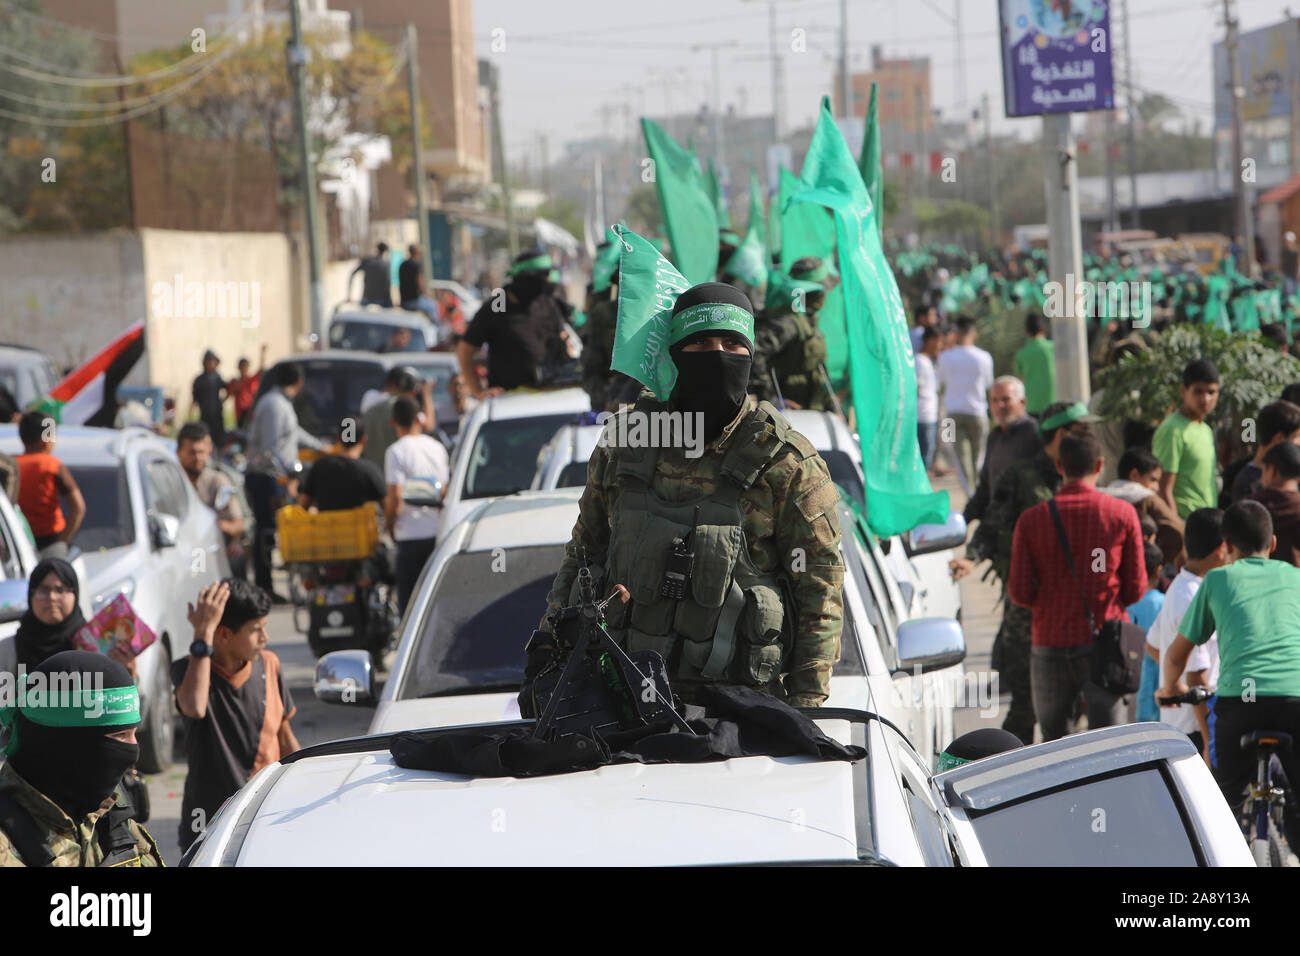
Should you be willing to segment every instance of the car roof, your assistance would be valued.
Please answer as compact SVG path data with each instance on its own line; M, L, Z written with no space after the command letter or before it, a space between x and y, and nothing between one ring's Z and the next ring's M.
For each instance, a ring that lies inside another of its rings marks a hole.
M508 393L488 398L487 420L517 419L569 412L577 413L591 410L590 396L582 389L575 387L544 391Z
M387 368L403 365L428 364L445 362L451 364L457 361L454 353L446 352L404 352L378 353L361 350L341 349L324 349L320 350L291 354L280 359L273 363L273 367L292 362L301 364L318 363L322 361L377 364ZM446 359L439 358L444 355L450 357ZM440 356L436 359L430 357Z
M342 320L364 322L378 324L403 326L412 329L426 330L432 322L421 313L413 313L405 310L391 309L379 307L356 307L337 312L331 316L330 323Z
M105 464L105 458L122 458L130 446L138 445L150 446L164 452L169 451L167 444L155 434L143 428L136 427L121 429L60 425L57 430L55 456L64 463L70 465L88 465ZM0 425L0 443L19 442L17 425Z
M461 526L465 536L460 548L461 552L485 551L500 547L513 548L564 544L570 539L577 514L578 502L583 489L576 487L539 492L523 492L486 501L463 519Z
M794 429L805 437L817 449L843 451L851 457L860 460L861 456L860 449L848 427L839 417L829 412L806 410L787 410L783 413Z
M11 367L22 365L41 364L52 364L49 356L37 347L7 343L0 346L0 366Z

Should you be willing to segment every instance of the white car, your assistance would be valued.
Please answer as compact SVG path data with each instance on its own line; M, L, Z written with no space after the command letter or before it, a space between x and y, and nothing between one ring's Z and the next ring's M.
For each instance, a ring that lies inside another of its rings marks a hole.
M439 279L433 279L427 283L430 296L436 299L438 291L451 292L459 301L459 308L466 323L470 322L482 307L483 301L478 294L453 280Z
M332 349L353 350L382 353L388 352L387 344L394 332L404 329L410 332L410 339L403 352L423 353L439 342L439 326L422 312L360 305L338 308L330 318L327 336L328 347Z
M591 411L589 396L580 387L544 391L507 393L482 400L462 422L451 464L451 478L444 497L441 537L485 499L510 495L531 487L540 449L562 426Z
M1253 866L1245 841L1209 770L1187 737L1164 724L1148 723L1102 729L996 755L935 775L886 718L866 711L824 710L808 712L828 737L864 748L866 755L854 761L752 755L705 763L616 763L589 770L530 777L491 778L400 768L390 754L391 734L310 746L266 767L226 802L184 858L181 866L338 866L343 856L350 866L622 866L775 863L822 863L913 866ZM426 739L456 734L465 728L438 728L418 733Z
M139 769L149 774L165 770L171 763L174 728L170 668L172 661L186 656L192 637L185 606L203 587L231 574L215 512L203 504L166 442L145 429L119 430L62 426L57 431L55 454L68 468L86 500L87 514L71 544L81 550L85 568L82 592L89 602L88 616L124 592L135 612L159 638L137 658L137 679L141 694L142 724L136 735L140 745ZM0 426L0 450L13 454L21 450L15 426Z
M513 719L519 716L516 698L526 662L522 646L543 615L546 599L576 520L579 488L528 494L486 502L444 536L417 584L402 629L394 662L370 728L371 733ZM897 586L885 572L882 554L859 533L842 535L841 549L845 564L845 619L840 660L833 668L828 706L873 710L897 724L929 763L953 735L953 707L962 688L965 642L959 624L951 619L909 619ZM342 650L321 658L319 673L360 668L355 678L359 686L369 686L370 664L365 656ZM847 520L847 508L841 504L841 520Z
M899 586L909 617L960 617L961 592L947 567L954 556L952 548L965 541L966 527L960 513L950 512L948 525L921 525L905 536L895 536L883 542L880 550L890 573ZM859 443L840 417L826 412L791 410L784 413L792 426L810 441L826 463L833 480L861 511L865 504L865 482ZM571 424L563 426L539 453L537 469L531 486L535 491L585 485L588 461L598 444L604 426Z

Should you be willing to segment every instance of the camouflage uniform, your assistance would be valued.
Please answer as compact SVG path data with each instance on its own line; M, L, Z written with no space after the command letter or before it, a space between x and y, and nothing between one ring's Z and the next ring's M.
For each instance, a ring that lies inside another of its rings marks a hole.
M991 664L999 672L1011 695L1011 703L1002 727L1028 744L1033 742L1035 724L1030 677L1030 657L1032 642L1032 611L1016 605L1007 598L1006 589L1011 560L1011 547L1015 525L1021 515L1031 507L1052 497L1061 480L1054 463L1044 450L1033 458L1017 461L1008 466L995 483L990 502L967 547L966 557L976 562L987 559L992 561L991 571L1003 581L1003 619L995 641Z
M611 372L612 353L615 341L615 330L618 307L616 299L602 299L590 308L584 330L584 343L581 358L582 387L590 397L593 410L599 410L606 408Z
M24 780L10 765L6 763L0 770L0 792L24 810L43 838L43 844L55 859L48 865L60 867L96 867L104 860L104 854L96 827L119 797L118 792L81 820L75 822L58 806ZM133 819L125 824L136 840L136 858L115 865L121 866L160 867L164 865L161 852L151 835ZM0 828L0 867L19 867L29 865L20 855L7 834Z
M647 534L652 528L661 534L666 524L636 523L646 512L634 510L633 502L657 499L660 509L689 508L698 501L713 508L712 499L734 494L743 515L739 540L705 521L700 526L702 542L737 547L731 588L740 580L741 568L780 580L783 598L772 588L763 593L777 598L776 617L783 648L780 662L766 658L756 673L772 674L769 680L735 680L733 669L718 682L747 682L798 706L818 706L828 697L831 668L839 656L843 608L843 563L838 549L840 532L834 508L839 496L824 462L807 440L792 429L774 408L748 397L741 412L697 458L687 458L685 448L635 449L599 445L591 460L577 522L550 594L541 630L551 632L560 608L572 603L582 552L594 569L610 563L616 577L602 587L607 594L615 582L626 585L634 598L627 605L611 604L608 608L610 632L623 647L660 649L665 656L675 691L686 701L692 698L692 677L700 674L682 662L690 647L712 647L712 636L670 634L659 646L645 643L645 632L629 637L639 614L654 611L667 549ZM729 452L743 453L748 450L772 455L748 486L723 467L737 461ZM697 545L693 595L709 587L705 575L709 567L717 574L718 552ZM627 476L626 468L635 460L653 476L647 487ZM735 659L752 662L760 649L752 641L734 646ZM666 408L645 391L634 408L643 412ZM626 576L617 564L635 546L634 574ZM752 616L772 610L764 597L756 613L747 594L744 615ZM668 629L683 627L682 611L673 604ZM721 589L704 603L715 610L724 603ZM690 622L699 625L698 606L689 598L678 603L698 608ZM641 452L656 456L639 460Z
M755 332L755 364L751 378L754 394L775 401L776 397L771 381L771 373L776 373L782 398L795 403L802 409L825 410L833 408L819 368L828 359L825 340L816 326L816 316L798 313L787 308L773 311L757 322Z

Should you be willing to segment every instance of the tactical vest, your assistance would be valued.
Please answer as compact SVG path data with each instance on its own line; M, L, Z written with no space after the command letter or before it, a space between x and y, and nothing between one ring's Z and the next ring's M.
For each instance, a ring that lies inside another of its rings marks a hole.
M659 449L616 447L613 459L618 490L607 556L606 582L626 584L632 599L625 605L611 604L610 633L628 651L655 650L664 657L671 679L687 682L722 682L760 687L771 684L785 671L794 635L794 608L788 580L778 573L759 573L748 554L741 497L788 445L789 423L768 402L762 402L735 428L712 493L676 503L665 502L652 489ZM660 589L674 539L685 539L693 552L693 566L683 599L661 596ZM642 412L666 410L663 404L642 398L634 408Z
M103 856L97 867L138 867L142 865L136 837L128 826L136 813L124 788L117 790L118 801L96 823L95 834ZM28 811L7 793L0 793L0 831L6 835L24 863L30 867L49 867L56 858L46 844L46 837Z
M827 350L824 338L806 314L790 312L779 321L793 322L798 332L798 338L779 353L771 357L771 368L776 372L784 398L791 400L805 408L820 407L825 403L812 404L818 397L825 398L825 391L820 382L818 368L827 360Z

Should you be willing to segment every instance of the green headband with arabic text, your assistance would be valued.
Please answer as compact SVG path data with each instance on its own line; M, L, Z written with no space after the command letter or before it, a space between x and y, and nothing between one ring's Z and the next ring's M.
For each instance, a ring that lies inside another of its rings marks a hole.
M511 277L523 272L540 271L549 271L554 267L551 257L547 254L542 254L512 264L509 271Z
M0 708L0 728L13 730L4 752L11 755L19 746L16 718L19 713L33 723L48 727L70 728L101 727L105 728L135 726L141 722L139 692L136 686L102 688L86 687L61 688L57 689L38 686L41 682L28 675L18 687L17 700Z
M675 345L686 337L702 331L734 332L743 336L751 347L754 340L754 316L746 310L733 304L704 302L688 307L672 317L669 330L669 347Z

